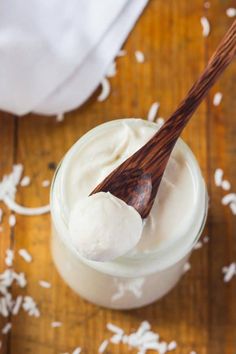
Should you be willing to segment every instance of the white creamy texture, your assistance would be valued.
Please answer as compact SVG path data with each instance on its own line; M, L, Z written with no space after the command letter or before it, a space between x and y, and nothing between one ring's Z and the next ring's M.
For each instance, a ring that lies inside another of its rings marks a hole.
M109 193L101 192L79 200L76 202L70 214L69 225L70 236L75 247L82 256L90 260L99 261L109 261L125 254L137 245L142 233L142 219L138 212L133 207L129 206L123 201Z
M69 214L77 203L88 196L95 187L113 170L148 141L155 133L159 128L157 124L151 123L137 119L126 119L117 123L101 126L96 129L96 135L90 132L84 141L80 140L78 150L76 143L70 152L70 156L64 165L63 198L66 203L65 213ZM189 162L185 157L182 144L177 143L170 159L161 184L153 207L148 217L145 221L141 239L131 252L140 253L152 251L172 240L180 237L189 229L190 225L194 223L195 217L198 221L200 211L196 204L197 193ZM119 228L117 235L120 231L120 241L122 236ZM84 233L83 238L87 237Z

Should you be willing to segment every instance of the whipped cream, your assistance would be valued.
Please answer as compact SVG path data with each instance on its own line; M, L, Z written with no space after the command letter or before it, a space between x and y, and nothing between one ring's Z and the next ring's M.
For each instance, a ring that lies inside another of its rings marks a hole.
M101 192L77 201L71 211L69 221L69 230L71 239L78 252L84 257L90 260L99 261L110 261L130 251L139 242L142 232L142 220L140 215L133 207L129 206L123 201L109 193Z
M70 236L74 246L86 258L96 260L107 261L125 254L129 251L133 254L149 252L182 236L200 217L198 194L192 173L190 163L182 142L179 141L174 149L169 161L151 211L144 223L141 238L139 233L140 221L134 221L134 210L131 214L131 209L121 201L104 195L93 198L87 198L95 187L112 171L147 142L156 132L161 127L156 124L138 120L125 120L119 124L103 125L95 129L98 131L83 143L83 137L79 142L81 148L77 149L77 144L72 148L64 166L63 184L65 188L63 197L66 203L69 220ZM132 215L133 220L127 222Z

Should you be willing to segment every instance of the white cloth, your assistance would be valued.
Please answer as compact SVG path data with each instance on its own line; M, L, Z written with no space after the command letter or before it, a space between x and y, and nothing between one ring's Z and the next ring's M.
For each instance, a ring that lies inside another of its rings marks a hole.
M70 0L66 1L60 0L32 0L28 2L16 0L1 0L0 5L0 109L20 115L33 111L44 114L56 114L71 110L82 104L91 94L101 81L109 65L113 60L146 4L149 0Z

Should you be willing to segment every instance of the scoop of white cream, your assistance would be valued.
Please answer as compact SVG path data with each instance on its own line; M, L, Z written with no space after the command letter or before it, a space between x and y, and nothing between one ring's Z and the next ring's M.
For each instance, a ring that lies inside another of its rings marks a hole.
M141 217L135 209L110 193L101 192L82 199L75 203L71 211L69 219L69 228L70 236L74 246L81 255L89 260L100 261L110 261L125 254L133 248L139 241L141 237L143 227Z

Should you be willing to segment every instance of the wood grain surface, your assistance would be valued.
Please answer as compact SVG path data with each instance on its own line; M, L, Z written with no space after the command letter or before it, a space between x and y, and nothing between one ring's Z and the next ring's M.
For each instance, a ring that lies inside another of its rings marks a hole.
M7 218L9 212L4 206L5 215L0 233L0 272L5 269L4 258L5 250L10 247L16 251L25 247L33 256L33 262L29 265L16 255L14 265L15 270L25 272L28 282L27 288L22 291L14 285L11 290L14 297L21 293L31 295L39 305L42 316L38 319L27 316L24 312L3 321L0 317L0 330L5 322L12 321L12 331L0 338L3 344L0 354L50 354L71 353L77 345L83 348L82 353L92 354L97 353L100 342L109 336L105 325L109 321L129 331L138 327L142 320L148 320L165 341L177 340L178 346L174 354L189 354L193 349L198 354L236 354L236 277L227 284L223 282L222 267L236 260L236 218L227 207L221 206L221 199L225 192L214 186L214 172L217 167L223 167L227 179L231 181L232 190L236 192L236 102L235 98L236 62L226 72L201 106L182 135L194 152L198 159L208 186L210 205L207 225L203 235L209 235L210 241L191 255L191 270L185 274L176 288L162 300L152 305L133 311L113 311L100 308L80 299L61 280L54 267L49 250L50 236L50 215L30 217L16 215L17 224L12 232L9 228ZM64 122L58 123L55 118L32 115L18 118L4 113L0 114L0 176L11 171L12 164L18 162L24 164L25 172L32 180L30 186L18 189L17 201L29 206L39 206L48 203L49 189L41 186L42 181L53 177L53 163L58 163L69 147L82 135L96 125L109 120L124 117L146 117L150 105L155 101L161 102L160 116L168 117L199 74L232 20L226 16L225 11L228 7L236 5L234 1L212 0L210 8L206 9L203 1L151 0L125 45L127 56L117 59L118 74L111 80L112 91L109 98L100 104L96 99L99 90L79 109L67 114ZM200 17L206 15L211 24L211 32L208 38L203 38ZM110 345L107 354L127 353L127 347ZM222 103L216 107L211 103L217 90L223 93ZM142 64L136 62L134 55L135 50L142 50L146 61ZM37 282L43 279L52 283L51 289L42 289ZM51 321L63 322L62 328L51 329Z

